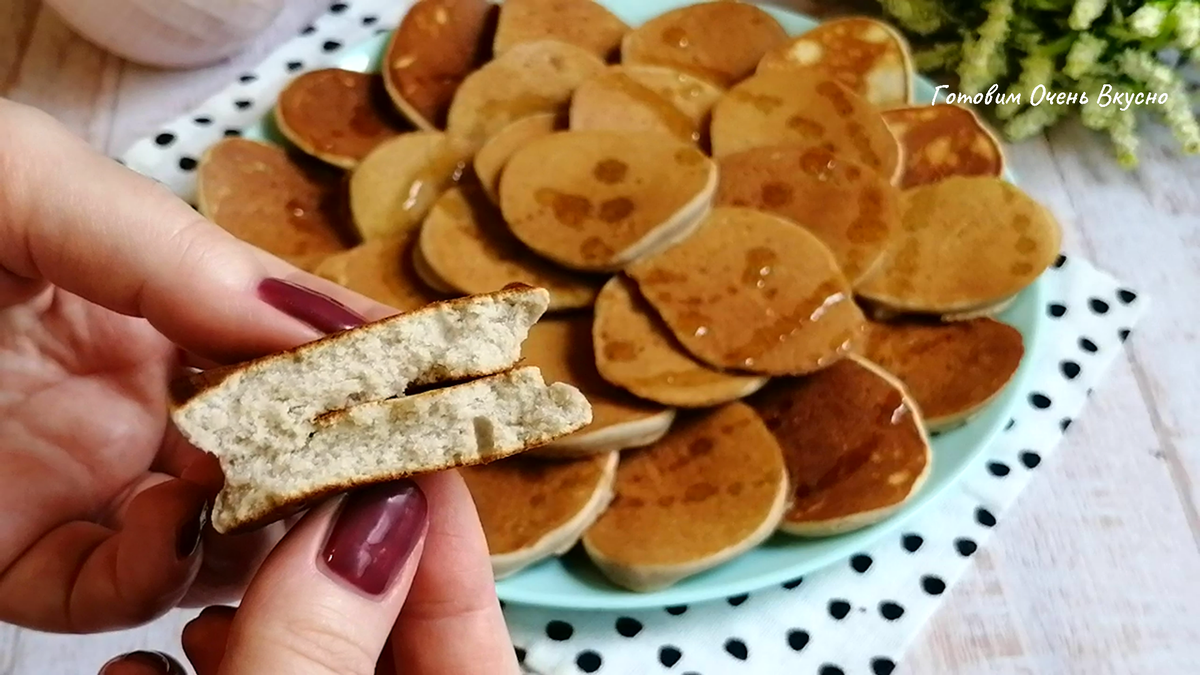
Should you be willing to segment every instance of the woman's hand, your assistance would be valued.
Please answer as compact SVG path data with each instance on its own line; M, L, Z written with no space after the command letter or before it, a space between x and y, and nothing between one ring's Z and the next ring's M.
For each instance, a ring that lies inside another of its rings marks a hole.
M238 537L218 536L200 520L219 480L211 459L182 440L167 418L167 383L187 366L228 363L284 349L394 311L298 270L231 237L161 187L96 154L44 114L0 99L0 620L45 631L92 632L139 625L180 604L212 604L236 599L256 568L283 534L282 525ZM432 520L401 625L414 637L452 625L482 658L512 658L477 516L457 474L447 473L426 484ZM331 608L308 623L336 617Z

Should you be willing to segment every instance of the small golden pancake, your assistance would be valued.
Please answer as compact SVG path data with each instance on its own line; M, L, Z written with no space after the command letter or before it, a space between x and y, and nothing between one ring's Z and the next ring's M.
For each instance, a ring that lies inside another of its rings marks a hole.
M667 100L691 119L696 126L706 131L712 109L725 92L723 88L703 78L665 66L643 65L622 65L613 67L633 80L654 91Z
M390 41L382 63L383 75L387 89L396 107L421 129L432 130L443 128L450 105L462 80L489 58L488 33L494 22L496 7L487 0L419 0L408 10Z
M944 430L963 423L993 400L1013 377L1024 355L1023 337L1015 328L991 319L984 318L947 324L930 321L911 320L870 324L860 350L861 354L893 375L903 383L918 406L929 429Z
M607 61L618 52L622 39L629 29L627 25L599 3L589 0L506 0L502 3L494 43L494 53L498 56L507 52L515 45L547 39L560 41L577 46Z
M905 39L889 25L874 19L856 16L831 20L793 39L789 43L766 54L758 65L757 72L780 71L793 71L797 69L813 69L833 78L880 109L909 105L912 99L913 68L909 48Z
M328 255L344 250L351 241L342 223L339 191L341 178L333 169L310 159L291 155L277 146L239 138L227 138L217 142L206 151L199 162L197 177L197 206L201 214L238 238L307 270L311 269Z
M476 151L493 136L518 119L539 113L561 113L567 108L573 91L584 81L604 70L605 62L584 49L558 41L544 40L516 45L466 78L460 86L448 113L447 132Z
M699 362L686 352L638 292L632 281L622 276L614 276L600 291L594 311L593 342L597 367L603 379L641 398L674 407L706 407L730 402L752 394L767 382L765 377L718 371Z
M1061 243L1061 228L1051 212L1017 187L994 177L953 177L934 184L905 190L901 231L882 261L856 289L866 299L897 311L943 314L964 312L999 303L1029 286L1057 257Z
M787 504L788 480L782 450L755 412L743 403L732 403L681 419L672 431L654 446L625 453L618 467L614 498L609 508L583 536L583 547L597 567L616 584L635 591L652 591L725 563L764 541L776 528Z
M900 193L890 182L868 167L818 147L806 146L777 146L752 149L723 157L719 161L720 182L713 205L747 207L778 215L804 227L821 239L833 252L840 268L854 285L877 264L900 225Z
M619 69L614 68L595 76L582 84L574 93L570 108L570 129L574 131L600 130L650 132L664 133L686 143L697 143L700 139L700 128L693 120L668 100L649 87L638 82Z
M584 531L594 523L611 501L619 454L614 452L570 461L548 461L519 455L484 465L464 467L459 470L476 506L489 550L494 578L501 579L548 558L565 553L576 544Z
M758 147L792 144L817 146L867 165L889 180L895 181L900 165L900 151L897 141L872 105L832 79L808 72L768 72L753 76L733 88L714 108L711 131L714 156L723 156Z
M1014 295L997 303L959 312L944 314L940 317L943 322L948 322L967 321L980 318L995 318L1009 309L1016 300L1018 296Z
M884 120L901 145L903 159L899 187L906 188L934 183L952 176L979 176L1000 177L1004 170L1004 155L999 141L973 111L957 105L939 104L888 110L882 113Z
M932 464L931 448L919 411L898 381L876 365L853 356L807 377L775 380L749 400L784 450L793 497L780 525L782 531L803 536L828 536L849 532L881 521L903 505L923 485Z
M556 266L536 255L512 236L498 210L476 186L465 184L446 191L434 206L421 228L419 242L420 255L435 277L456 291L465 294L487 293L517 282L546 289L550 294L549 310L553 311L591 307L603 279L584 276Z
M718 1L698 3L661 14L625 36L621 51L622 63L628 65L653 65L666 66L697 75L724 87L730 86L751 74L764 55L787 42L787 34L777 21L767 13L754 5L737 2Z
M364 240L388 237L418 227L440 194L458 179L466 163L466 155L440 132L414 132L401 135L385 142L372 151L354 170L349 181L349 204L354 226Z
M502 172L512 154L532 141L561 129L560 116L553 113L545 113L522 118L510 124L496 134L481 147L474 158L474 171L488 196L494 203L499 204L499 183Z
M411 126L397 114L388 98L381 76L331 68L306 73L292 80L280 95L274 112L277 125L284 136L305 153L343 169L351 169L376 146L404 131L411 130Z
M387 238L368 241L348 251L329 257L315 270L315 274L341 286L402 312L411 311L445 298L425 284L413 269L412 251L416 244L416 231L409 231Z
M563 266L586 271L615 271L643 256L659 251L689 234L709 206L717 181L716 164L692 145L652 132L570 131L537 138L512 156L502 176L500 190L502 211L514 235L533 250Z
M529 452L533 456L556 458L581 457L647 445L656 441L666 433L674 419L674 410L636 399L605 381L597 371L591 337L592 319L590 315L583 314L570 316L544 318L534 325L522 349L525 365L538 367L547 381L564 381L579 389L592 405L593 419L589 425L571 435Z
M634 263L625 271L687 351L709 366L767 375L798 375L822 368L839 359L863 328L864 316L853 300L851 288L828 247L807 230L775 216L748 209L725 207L715 208L691 237L666 251Z

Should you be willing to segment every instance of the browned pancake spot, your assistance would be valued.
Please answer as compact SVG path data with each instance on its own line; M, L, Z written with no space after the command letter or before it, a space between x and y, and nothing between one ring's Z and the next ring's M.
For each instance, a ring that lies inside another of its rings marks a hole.
M1003 172L1004 160L999 141L972 111L957 105L939 104L934 106L910 107L884 111L883 116L904 149L903 165L900 186L906 188L929 184L954 176L983 176L1000 177Z
M614 185L620 183L624 180L629 168L625 163L617 159L607 158L597 162L593 170L593 174L597 180L605 184Z

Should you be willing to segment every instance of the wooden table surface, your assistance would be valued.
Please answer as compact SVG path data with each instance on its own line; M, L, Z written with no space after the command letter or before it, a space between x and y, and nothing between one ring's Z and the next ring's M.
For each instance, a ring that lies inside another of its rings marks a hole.
M1047 462L960 583L897 670L903 673L1099 673L1180 675L1200 672L1200 418L1200 170L1200 158L1180 158L1167 131L1155 128L1144 140L1141 169L1128 173L1115 166L1104 141L1073 123L1010 150L1011 162L1028 190L1054 210L1066 227L1065 246L1151 297L1152 310L1130 341L1128 351L1097 390L1082 418L1070 429L1064 450ZM79 39L39 0L0 0L0 95L47 110L101 151L116 155L166 121L201 102L294 33L326 4L318 0L294 0L281 18L250 50L226 64L190 72L161 72L125 63ZM145 647L179 653L178 630L190 614L174 613L143 629L96 636L47 636L0 625L0 674L76 675L94 672L111 655Z

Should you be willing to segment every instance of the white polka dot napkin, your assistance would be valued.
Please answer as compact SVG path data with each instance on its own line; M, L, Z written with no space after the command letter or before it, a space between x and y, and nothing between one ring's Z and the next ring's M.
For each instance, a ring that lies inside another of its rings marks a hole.
M574 675L579 673L712 675L741 674L887 675L934 610L950 585L962 575L974 553L1085 404L1087 394L1117 356L1147 302L1080 258L1062 259L1048 275L1049 340L1011 424L960 483L898 531L843 562L783 585L707 604L619 614L550 611L513 606L506 609L513 640L528 672L538 675ZM345 48L394 27L412 3L408 0L346 0L333 3L327 13L199 108L164 125L159 131L132 146L120 159L130 167L157 180L188 201L193 197L197 159L218 138L234 135L269 113L280 90L298 72L345 63Z
M1123 344L1148 302L1080 258L1061 258L1047 274L1047 346L1040 353L1008 427L957 485L895 532L846 560L809 576L743 596L698 605L621 613L563 612L511 606L506 609L511 634L527 672L542 675L676 673L680 675L795 674L832 675L888 675L991 531L1060 440L1072 420L1080 414L1090 392L1123 349Z

